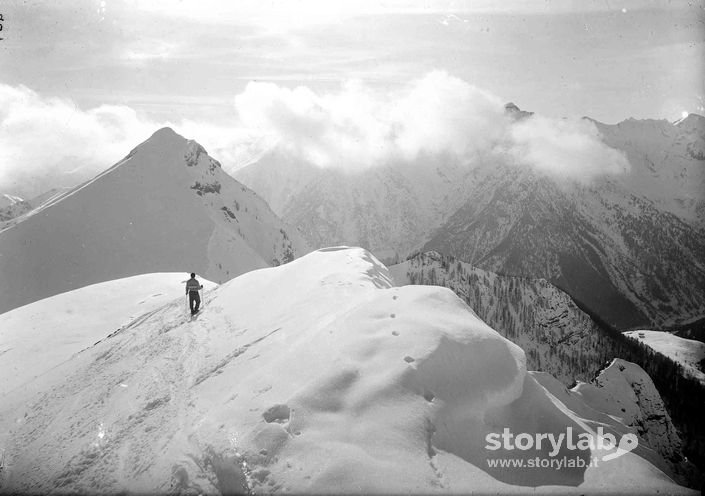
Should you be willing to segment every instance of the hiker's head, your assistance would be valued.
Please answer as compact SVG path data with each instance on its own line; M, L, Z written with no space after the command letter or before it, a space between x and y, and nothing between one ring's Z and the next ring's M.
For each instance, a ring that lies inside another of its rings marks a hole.
M195 278L196 274L194 273L192 273L190 274L191 278Z

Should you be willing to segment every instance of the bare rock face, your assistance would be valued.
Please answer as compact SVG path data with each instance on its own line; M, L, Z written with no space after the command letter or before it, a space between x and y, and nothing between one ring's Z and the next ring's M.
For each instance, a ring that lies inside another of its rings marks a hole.
M616 404L626 411L620 412L626 425L636 427L639 437L668 460L679 462L682 442L667 412L662 399L651 380L644 370L637 365L621 359L616 359L595 378L595 385L611 392Z

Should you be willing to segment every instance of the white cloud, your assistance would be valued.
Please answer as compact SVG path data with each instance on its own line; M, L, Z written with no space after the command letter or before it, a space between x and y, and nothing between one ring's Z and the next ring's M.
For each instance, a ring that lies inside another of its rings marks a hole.
M35 92L23 86L16 87L0 84L0 191L17 191L28 197L58 186L71 186L96 174L105 169L150 135L157 128L157 124L140 117L130 107L105 105L85 111L78 108L70 101L56 98L43 98Z
M555 176L583 181L588 181L596 176L608 174L619 174L629 171L630 165L624 153L609 147L602 142L599 131L593 122L585 119L553 119L534 115L529 118L515 123L510 130L512 141L511 152L518 162L531 165L542 171Z
M494 154L560 177L588 180L598 175L620 173L628 169L628 163L621 153L606 146L593 123L583 120L559 120L536 116L515 123L504 115L503 103L498 97L444 72L436 71L393 91L375 90L359 82L348 82L339 91L319 93L305 87L291 89L271 83L251 83L235 99L236 118L227 126L189 119L174 123L155 121L126 106L104 106L83 110L68 100L43 97L25 86L16 87L0 84L0 191L30 196L57 186L72 186L106 169L160 127L169 125L186 137L198 140L229 170L234 170L275 145L296 159L305 160L323 167L337 167L352 171L385 163L411 161L423 153L425 158L453 154L472 166L477 156Z
M602 174L617 174L628 170L629 165L624 155L604 144L595 125L587 120L552 119L536 115L516 122L505 115L503 102L496 96L443 72L435 71L399 90L389 93L374 92L360 83L349 83L336 93L318 94L305 87L289 89L270 83L250 83L242 94L236 96L236 106L243 124L254 133L259 133L263 140L276 143L295 157L325 167L339 167L349 170L391 162L412 161L420 154L431 156L451 153L472 165L476 156L507 152L515 164L530 166L555 176L584 181Z
M502 102L496 97L446 73L436 71L400 90L385 93L373 91L358 82L349 82L339 92L318 94L305 87L289 89L270 83L250 83L242 94L236 96L236 108L244 126L300 158L324 167L342 167L347 169L372 166L392 160L412 160L421 153L433 154L449 152L469 158L475 151L487 149L503 135L505 123Z

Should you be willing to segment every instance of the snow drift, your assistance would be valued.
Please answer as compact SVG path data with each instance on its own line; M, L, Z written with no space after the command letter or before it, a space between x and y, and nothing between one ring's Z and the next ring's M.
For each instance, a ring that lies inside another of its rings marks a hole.
M628 430L614 418L588 407L559 385L571 401L562 402L526 370L524 352L487 326L447 288L420 286L393 287L387 268L363 249L333 248L318 251L283 266L249 272L207 293L208 306L194 321L186 314L179 298L74 357L48 374L0 398L0 430L4 435L5 469L0 482L3 491L134 492L354 492L466 492L544 492L629 491L641 494L660 492L688 493L642 456L630 452L599 467L537 470L488 468L487 459L499 455L484 448L487 434L508 428L517 433L587 433L600 426L615 433ZM529 458L529 452L513 453L512 457ZM548 456L548 447L531 456ZM585 459L601 453L583 453ZM564 447L559 456L571 455Z

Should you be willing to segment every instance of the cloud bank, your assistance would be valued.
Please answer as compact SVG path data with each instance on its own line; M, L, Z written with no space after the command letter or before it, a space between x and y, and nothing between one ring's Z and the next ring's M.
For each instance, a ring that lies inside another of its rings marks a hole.
M478 155L510 157L513 163L524 165L560 178L588 181L599 175L623 173L629 169L629 164L624 154L604 144L594 123L583 119L554 119L537 115L515 121L506 114L503 101L493 94L443 72L436 71L393 92L374 92L359 83L349 83L336 93L318 94L305 87L289 89L270 83L250 83L234 102L243 125L265 142L276 145L296 158L323 167L336 167L351 171L391 162L410 161L422 154L428 156L452 154L471 165Z
M0 191L16 191L26 196L38 194L54 187L74 185L99 173L123 156L137 144L154 132L156 124L138 116L130 107L105 105L85 111L78 108L70 101L56 98L44 98L30 89L23 86L16 87L0 84Z
M320 95L303 86L292 90L269 83L250 83L235 100L236 109L244 126L297 157L323 167L339 167L351 170L373 166L393 160L412 160L423 152L428 154L449 153L467 156L491 146L503 133L503 104L497 97L442 72L434 72L398 91L389 93L375 92L359 83L352 82L345 85L340 92Z
M157 122L127 106L106 105L84 111L70 101L43 96L24 86L15 87L0 84L0 191L31 196L57 186L70 186L90 178L110 166L159 128L168 125L186 137L199 141L229 170L234 170L274 147L296 159L324 167L340 168L350 172L391 162L400 163L426 157L454 155L471 166L479 156L493 155L562 178L587 181L599 175L623 173L630 166L622 153L605 145L593 123L587 120L553 119L537 115L516 121L506 115L503 101L495 95L443 72L436 71L393 91L379 91L358 82L347 82L336 92L318 92L303 86L292 89L271 83L252 82L235 98L232 123L224 125L185 119L178 123Z
M530 118L513 124L510 128L510 152L519 163L527 163L539 170L561 178L574 179L585 182L597 176L609 174L619 174L627 172L630 166L624 153L609 147L602 142L599 131L593 122L588 120L559 120L535 115Z

